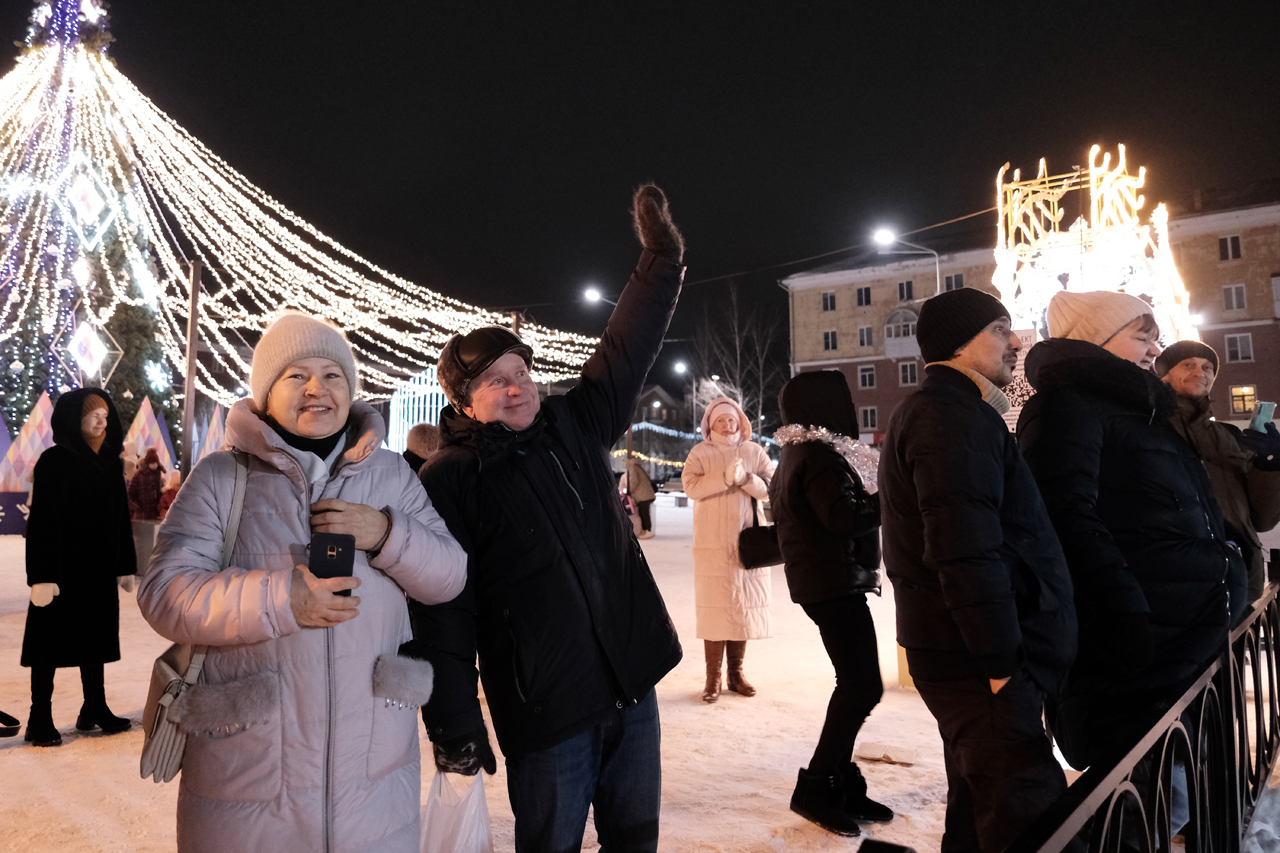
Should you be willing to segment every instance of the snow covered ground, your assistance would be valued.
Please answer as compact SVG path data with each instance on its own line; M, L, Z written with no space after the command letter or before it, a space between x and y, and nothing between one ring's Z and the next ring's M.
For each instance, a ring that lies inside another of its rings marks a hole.
M798 768L806 764L816 740L834 678L815 627L789 599L781 570L774 570L774 638L748 644L745 673L760 693L750 700L728 693L710 707L699 700L704 675L701 641L695 639L691 557L691 509L656 506L656 537L643 545L685 645L685 660L657 687L663 724L663 804L660 848L672 851L768 851L857 850L862 840L832 836L790 812L787 806ZM140 730L114 736L80 735L72 725L82 697L75 670L59 671L53 711L65 741L60 749L35 749L18 738L0 740L0 849L16 851L173 851L177 783L159 785L139 779ZM863 730L862 740L915 753L914 764L863 763L872 793L899 813L892 823L867 827L863 835L906 845L922 852L937 850L942 833L946 788L940 744L933 721L914 690L897 686L891 591L872 600L888 690ZM25 720L29 701L28 671L18 665L28 592L23 573L23 539L0 536L0 708ZM106 668L108 701L116 712L140 720L152 661L168 644L142 621L133 596L121 594L122 660ZM496 850L512 850L512 820L501 760L498 774L485 780ZM1259 853L1280 850L1280 792L1273 791L1273 801L1255 822ZM424 797L433 776L428 760L423 779ZM590 824L585 849L597 849ZM430 755L430 743L422 737L424 755Z

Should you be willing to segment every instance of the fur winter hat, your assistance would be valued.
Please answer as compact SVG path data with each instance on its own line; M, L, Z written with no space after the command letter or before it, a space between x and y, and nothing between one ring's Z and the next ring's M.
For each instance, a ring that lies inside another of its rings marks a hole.
M1078 292L1060 291L1050 300L1047 315L1050 337L1086 341L1102 346L1127 325L1145 314L1153 314L1152 307L1140 298L1130 294L1107 291Z
M414 426L409 432L407 438L407 450L424 459L428 459L439 449L441 441L439 427L429 423L423 423Z
M701 423L701 433L704 439L709 439L711 431L711 425L719 415L731 414L737 418L740 433L743 441L750 441L752 432L751 425L740 406L730 398L721 396L716 398L710 402L705 410Z
M331 359L340 366L348 382L352 400L358 391L358 376L353 353L344 333L336 326L324 320L295 312L284 314L266 329L254 350L251 367L250 385L255 408L260 412L265 411L269 391L281 374L290 364L302 359L316 357Z
M1211 362L1215 376L1219 369L1219 360L1215 351L1206 344L1198 341L1179 341L1164 350L1154 363L1154 368L1156 375L1162 378L1174 367L1184 360L1191 358L1203 358Z
M925 364L950 360L957 350L961 349L989 324L1002 317L1009 318L1010 313L997 298L977 289L966 287L939 294L925 301L921 308L917 324L917 340Z

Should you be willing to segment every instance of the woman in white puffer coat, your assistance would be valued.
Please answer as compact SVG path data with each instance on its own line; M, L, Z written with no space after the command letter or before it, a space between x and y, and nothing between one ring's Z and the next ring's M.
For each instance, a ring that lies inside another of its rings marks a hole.
M265 332L254 354L251 379L253 401L236 402L227 416L225 444L248 456L247 490L229 569L218 571L238 463L231 452L215 452L195 467L161 525L150 568L138 595L141 612L158 633L176 642L210 646L199 682L171 714L188 735L178 802L177 847L185 853L234 850L315 851L416 851L419 847L420 772L416 707L429 699L432 675L429 663L397 654L412 637L405 593L427 603L449 601L464 587L466 558L402 457L380 446L386 427L370 405L352 401L357 376L351 349L339 329L309 317L287 313ZM316 531L352 534L357 547L353 578L319 579L306 569L308 543Z
M694 500L694 538L693 549L697 622L696 636L703 639L706 658L706 682L702 699L713 704L720 696L722 658L728 657L727 689L749 697L757 692L741 673L747 640L771 637L770 603L771 568L743 569L737 547L740 530L752 525L752 498L756 499L760 522L764 523L761 505L768 497L768 486L775 467L759 444L751 441L751 425L739 405L728 397L718 397L707 406L700 425L704 440L693 448L683 468L682 481L686 494Z

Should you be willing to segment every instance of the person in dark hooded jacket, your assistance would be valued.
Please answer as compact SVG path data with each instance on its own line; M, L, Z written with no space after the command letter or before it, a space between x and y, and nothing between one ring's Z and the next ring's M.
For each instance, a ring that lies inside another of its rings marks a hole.
M867 797L867 784L852 756L857 733L883 695L875 631L865 594L878 591L880 501L874 492L876 453L857 442L855 410L845 376L835 370L800 373L783 386L778 399L784 425L774 436L781 449L781 461L770 484L770 500L791 597L817 625L836 674L836 683L817 746L808 767L800 770L791 802L791 810L840 835L859 835L858 821L879 822L892 820L893 810Z
M158 451L153 447L148 448L138 466L137 470L129 483L127 492L131 509L131 517L136 520L155 520L160 518L159 503L164 490L166 472L159 460Z
M454 602L430 607L411 602L419 646L435 668L435 690L422 712L438 769L469 774L497 769L477 695L477 654L487 702L506 761L517 851L579 849L590 805L602 849L657 850L661 793L660 728L654 685L682 658L677 634L618 495L608 451L625 432L674 310L683 278L683 243L660 189L646 184L635 193L634 220L644 251L579 382L566 394L541 400L530 375L533 350L509 329L489 325L449 339L439 356L438 377L451 405L441 413L442 446L420 475L432 502L469 555L467 586Z
M1157 327L1150 306L1134 295L1102 291L1078 293L1056 293L1047 312L1050 339L1036 344L1026 358L1026 375L1037 393L1025 404L1018 421L1018 442L1036 479L1070 565L1080 623L1080 650L1056 707L1050 706L1050 723L1064 756L1077 769L1118 759L1193 682L1203 667L1226 643L1230 604L1242 609L1248 593L1243 560L1225 540L1220 513L1203 463L1168 421L1176 408L1175 394L1149 369L1159 352Z
M121 458L123 432L111 396L97 388L81 388L63 394L55 403L51 424L55 445L43 452L36 465L26 538L26 577L32 590L21 654L21 666L31 667L32 705L25 738L37 746L59 746L63 740L52 718L52 697L56 667L79 667L84 701L75 725L82 732L98 727L108 734L130 729L131 720L113 715L105 700L104 664L120 660L118 585L131 593L137 567Z
M1010 384L1021 346L1005 307L990 294L966 287L935 296L922 305L916 334L926 365L924 383L893 412L878 468L885 566L894 587L898 637L918 691L937 721L943 741L949 791L942 851L1003 850L1066 790L1066 780L1041 721L1046 698L1055 695L1076 650L1076 628L1071 582L1062 550L1032 476L1001 416L1011 405L1000 389Z

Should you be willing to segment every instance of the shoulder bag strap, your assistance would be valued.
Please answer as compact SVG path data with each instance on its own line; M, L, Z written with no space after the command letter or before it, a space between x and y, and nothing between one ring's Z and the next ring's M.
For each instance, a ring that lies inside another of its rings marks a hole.
M758 510L757 509L757 499L751 496L752 512L752 527L760 527Z
M234 491L222 547L219 571L227 569L230 564L232 550L238 536L247 484L248 458L245 452L232 449L236 464ZM194 647L192 659L183 680L189 685L195 684L199 677L208 647L203 645Z

